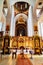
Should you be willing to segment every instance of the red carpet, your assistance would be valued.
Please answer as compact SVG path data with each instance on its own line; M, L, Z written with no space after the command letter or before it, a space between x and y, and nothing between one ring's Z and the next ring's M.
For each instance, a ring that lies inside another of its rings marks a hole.
M19 56L17 60L17 64L15 65L33 65L29 59L27 58L22 58Z

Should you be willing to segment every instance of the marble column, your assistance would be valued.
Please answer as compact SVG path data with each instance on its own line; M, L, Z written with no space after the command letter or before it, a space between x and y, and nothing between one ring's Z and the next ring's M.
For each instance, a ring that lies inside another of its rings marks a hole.
M34 35L34 31L33 22L33 7L31 5L29 8L28 18L27 23L27 28L28 36L31 37Z
M14 6L12 6L11 9L11 20L10 31L10 36L15 36L15 21L14 17L15 19L14 12Z

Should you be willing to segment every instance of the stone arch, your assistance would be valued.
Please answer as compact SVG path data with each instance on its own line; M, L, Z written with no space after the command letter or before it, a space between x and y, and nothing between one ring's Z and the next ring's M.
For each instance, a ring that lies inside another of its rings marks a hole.
M14 19L15 21L14 21L14 26L16 24L16 22L20 16L23 16L23 18L25 19L26 22L27 22L27 15L24 14L22 13L16 15ZM16 27L16 26L15 27ZM15 30L15 29L14 29ZM15 31L14 32L15 32Z
M23 16L24 19L27 20L27 15L26 15L22 13L18 14L17 14L14 19L15 19L15 23L19 17L22 16Z

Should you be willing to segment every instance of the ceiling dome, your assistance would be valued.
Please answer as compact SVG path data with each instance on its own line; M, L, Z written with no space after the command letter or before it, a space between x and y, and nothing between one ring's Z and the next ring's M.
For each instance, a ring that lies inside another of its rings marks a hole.
M22 2L16 2L14 5L14 6L17 10L21 12L25 11L29 9L29 4L25 2L20 1Z

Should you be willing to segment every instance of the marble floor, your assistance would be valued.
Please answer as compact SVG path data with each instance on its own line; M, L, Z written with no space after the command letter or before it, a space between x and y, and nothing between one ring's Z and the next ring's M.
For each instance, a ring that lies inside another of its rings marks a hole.
M17 63L17 58L15 59L14 57L12 60L12 55L11 54L9 55L3 55L1 60L1 56L0 59L0 65L16 65ZM27 55L27 56L32 63L34 65L43 65L43 55L32 55L32 59L30 59L30 55Z

